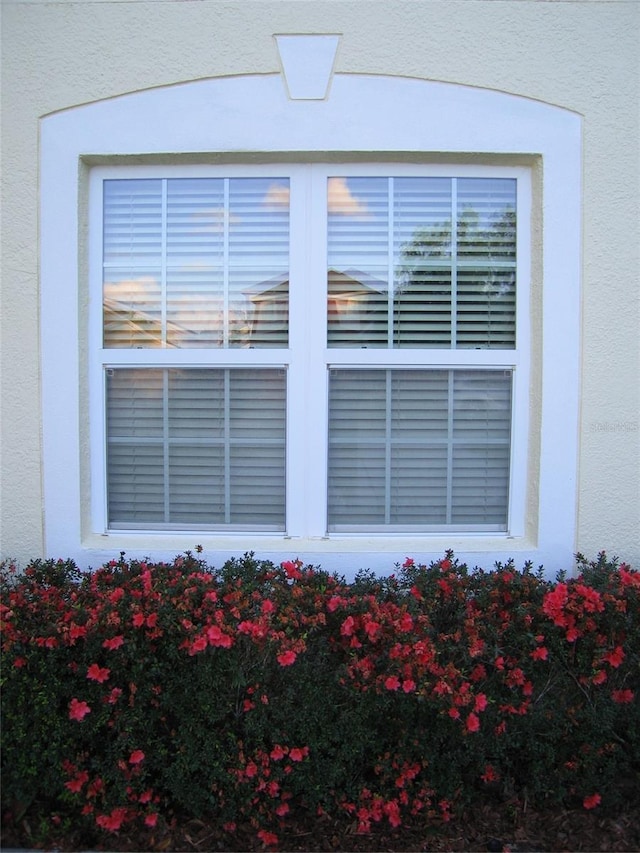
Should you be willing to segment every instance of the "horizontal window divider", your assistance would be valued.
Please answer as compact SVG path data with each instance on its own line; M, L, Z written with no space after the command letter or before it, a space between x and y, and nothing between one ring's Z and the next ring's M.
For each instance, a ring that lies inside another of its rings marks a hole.
M505 525L482 525L474 526L461 524L423 525L392 525L387 526L341 525L333 526L328 533L328 538L335 539L341 534L347 534L354 537L360 536L367 537L380 535L386 537L400 536L410 534L441 536L445 534L457 533L472 536L493 535L508 536L508 531Z
M179 349L159 349L155 350L143 349L123 349L102 350L102 360L105 369L138 368L164 368L171 369L194 368L234 368L261 367L286 369L290 359L289 350L261 348L247 349Z
M329 369L347 369L359 367L374 369L390 369L394 368L411 369L453 369L462 368L466 370L487 369L515 369L519 362L519 354L513 350L475 349L470 348L457 350L431 349L420 350L398 349L353 349L329 350L326 354L326 361Z

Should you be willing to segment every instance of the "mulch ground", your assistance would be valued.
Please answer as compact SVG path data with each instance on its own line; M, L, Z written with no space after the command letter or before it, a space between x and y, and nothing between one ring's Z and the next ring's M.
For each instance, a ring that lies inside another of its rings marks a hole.
M376 825L370 835L357 834L357 825L314 818L279 833L280 851L334 851L338 853L358 853L392 851L411 853L439 853L443 851L487 851L491 853L576 853L580 851L640 851L640 810L606 817L593 812L560 809L541 812L502 805L499 809L487 806L451 822L427 827L417 824L393 831L387 826ZM175 821L173 826L167 825L133 835L117 834L109 844L95 840L90 849L128 853L143 851L214 853L268 850L256 838L255 829L240 826L232 842L214 825L199 820ZM27 821L20 827L2 830L2 847L34 847L34 835ZM62 839L53 833L43 849L62 851L87 851L87 839L74 838L73 832Z

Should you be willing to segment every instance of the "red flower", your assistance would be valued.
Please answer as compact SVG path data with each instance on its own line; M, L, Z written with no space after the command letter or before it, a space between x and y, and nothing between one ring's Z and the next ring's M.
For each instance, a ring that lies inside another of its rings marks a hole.
M396 675L392 675L387 677L384 683L386 688L386 689L394 691L398 690L400 688L401 684L397 676Z
M416 687L416 682L411 679L405 679L402 683L402 688L405 693L410 693L415 691Z
M74 697L69 704L69 718L80 722L91 710L90 706L85 701L80 701Z
M633 702L634 697L634 693L631 689L612 690L612 697L613 701L619 704L624 704Z
M302 578L302 574L299 570L300 565L301 565L300 561L285 561L281 563L281 568L283 568L286 574L289 579L298 580Z
M121 634L112 638L107 639L102 643L103 648L110 650L116 650L124 644L124 638Z
M488 704L487 699L485 694L478 694L475 699L474 710L480 712L485 710Z
M548 651L546 647L540 646L530 653L531 658L535 660L546 660L548 656Z
M257 834L258 838L267 846L273 847L278 845L278 836L273 833L266 830L260 830Z
M127 810L124 808L114 808L110 815L100 815L96 817L96 822L98 826L109 831L117 831L119 830L127 815Z
M88 669L87 674L87 679L96 681L102 683L108 679L111 671L107 668L101 668L97 663L93 663Z
M371 642L375 642L379 637L382 629L380 624L372 620L366 621L364 627L368 637Z
M17 657L13 662L13 666L17 668L21 668L27 664L27 660L25 658L21 657Z
M608 653L603 656L603 660L607 661L612 667L616 668L620 666L625 656L625 654L622 647L618 646L612 651Z
M292 748L289 753L290 760L297 762L301 762L309 753L309 748L305 746L305 747L301 749L297 747Z
M407 557L404 562L402 566L402 567L406 569L414 566L414 559L409 557Z
M203 651L207 646L207 638L201 634L200 636L196 638L189 648L189 655L193 656L199 652Z
M473 712L468 715L466 722L466 727L469 732L477 732L480 728L480 722L479 717Z
M152 828L156 826L158 817L158 813L151 813L146 816L144 821L145 825Z
M269 599L265 599L262 603L261 608L262 612L265 614L273 613L275 610L275 606L273 602Z
M133 627L142 627L145 623L145 615L141 612L137 612L133 616L132 621Z
M134 750L131 754L129 758L129 763L133 765L139 764L144 760L145 756L144 751L137 749L139 750Z
M219 627L214 625L209 627L207 630L207 638L210 645L218 647L229 648L233 645L233 640L231 636L223 632Z
M340 631L341 635L346 637L350 636L354 633L355 627L355 621L353 616L349 615L343 622L341 626Z
M592 809L599 805L601 801L601 796L597 793L585 797L583 801L583 805L585 809Z
M278 655L277 656L277 660L280 665L284 667L292 665L295 661L297 656L296 653L291 650L288 650Z
M499 779L499 775L491 764L486 765L484 774L482 774L481 778L483 782L488 783L495 781Z
M285 756L285 753L280 745L276 744L270 754L271 759L275 761L280 760Z
M105 699L103 701L109 704L116 704L119 698L122 694L122 689L117 687L112 689Z
M71 780L65 783L65 787L73 793L79 793L84 785L88 780L89 776L87 771L81 771Z

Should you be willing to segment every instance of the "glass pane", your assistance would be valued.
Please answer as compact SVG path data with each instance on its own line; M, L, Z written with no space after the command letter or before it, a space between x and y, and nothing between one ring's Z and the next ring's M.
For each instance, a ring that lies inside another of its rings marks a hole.
M109 369L107 376L108 500L110 527L197 527L284 530L285 508L285 455L286 371L280 368L236 369L121 369Z
M256 178L198 178L162 180L117 180L104 182L104 347L146 348L151 347L286 347L288 340L289 240L289 183L287 179Z
M328 343L329 347L468 348L513 348L515 344L516 240L516 181L512 179L409 177L356 178L333 177L328 180Z
M373 529L394 525L443 530L458 525L469 529L506 530L509 492L511 403L511 372L500 370L398 369L334 369L330 370L329 423L328 529L358 528Z

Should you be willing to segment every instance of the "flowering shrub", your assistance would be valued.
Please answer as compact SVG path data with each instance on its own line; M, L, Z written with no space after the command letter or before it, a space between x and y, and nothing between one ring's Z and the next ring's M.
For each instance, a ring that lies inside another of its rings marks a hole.
M166 565L120 558L85 574L69 561L34 561L21 575L5 564L2 577L3 820L81 827L85 845L106 844L111 835L136 825L149 831L178 817L214 817L232 837L240 824L254 826L255 844L273 848L299 812L349 820L358 832L419 821L425 826L449 820L462 807L492 799L556 804L581 802L585 809L615 808L635 793L640 763L640 573L603 555L591 563L578 556L578 577L550 582L530 569L498 564L493 571L469 570L450 553L429 567L407 559L389 579L362 573L351 583L294 559L277 566L248 554L215 570L190 551Z

